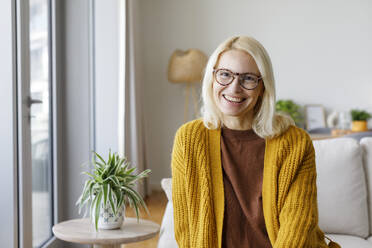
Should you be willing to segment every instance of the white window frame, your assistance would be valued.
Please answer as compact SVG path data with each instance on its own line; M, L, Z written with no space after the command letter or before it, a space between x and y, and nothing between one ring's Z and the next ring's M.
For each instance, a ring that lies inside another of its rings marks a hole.
M18 237L13 247L28 248L32 248L32 192L31 149L29 121L29 108L27 105L27 100L30 94L29 86L30 84L30 66L29 43L29 0L17 0L14 15L14 22L13 29L16 30L16 63L14 67L16 71L17 79L15 83L17 88L18 124L17 150L18 156L18 202L15 203L18 207L17 225L18 233L14 236ZM51 131L52 135L52 177L53 225L61 221L61 182L58 177L61 173L61 169L58 163L61 155L59 151L61 138L60 129L60 98L60 60L61 54L59 41L61 43L60 31L60 15L58 10L61 3L56 0L49 0L49 63L51 86L51 113L50 117L52 121ZM50 239L40 247L43 248L60 247L60 243L53 234Z

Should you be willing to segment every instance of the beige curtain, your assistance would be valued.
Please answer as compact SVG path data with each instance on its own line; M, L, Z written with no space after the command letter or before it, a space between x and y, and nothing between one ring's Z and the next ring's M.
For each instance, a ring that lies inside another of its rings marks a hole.
M140 64L140 50L137 45L136 41L140 35L137 27L138 23L136 19L138 10L138 1L134 0L121 1L120 16L120 22L121 26L120 31L120 44L121 49L120 54L119 101L119 153L126 156L131 163L137 167L140 172L146 169L145 152L145 144L143 106L142 96L143 92L141 73L139 72ZM145 197L147 186L145 180L136 189Z

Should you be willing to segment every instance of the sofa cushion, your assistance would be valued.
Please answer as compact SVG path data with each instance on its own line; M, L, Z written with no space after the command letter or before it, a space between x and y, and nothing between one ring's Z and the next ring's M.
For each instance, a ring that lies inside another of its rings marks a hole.
M330 234L326 233L326 236L333 240L333 241L337 243L343 248L372 248L372 243L362 238L354 236L337 234Z
M372 200L371 196L372 190L372 138L368 137L369 138L362 138L360 142L360 144L362 148L364 156L363 157L363 161L364 167L366 174L366 179L367 184L368 192L371 192L367 195L368 203L369 216L370 230L370 236L372 232Z
M338 139L317 140L313 142L316 155L317 182L319 220L319 226L324 232L359 236L363 238L367 238L369 233L367 194L365 175L362 160L362 149L358 142L350 138L336 138Z

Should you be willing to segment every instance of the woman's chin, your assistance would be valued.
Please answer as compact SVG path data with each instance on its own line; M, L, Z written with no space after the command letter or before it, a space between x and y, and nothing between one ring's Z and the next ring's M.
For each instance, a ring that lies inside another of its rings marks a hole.
M234 116L236 117L241 115L245 112L247 112L247 107L245 106L232 106L234 107L228 106L222 106L222 108L220 109L223 114L229 116Z
M226 118L231 117L241 117L243 116L242 112L244 111L235 111L229 110L231 111L224 111L222 112L223 116L228 117Z

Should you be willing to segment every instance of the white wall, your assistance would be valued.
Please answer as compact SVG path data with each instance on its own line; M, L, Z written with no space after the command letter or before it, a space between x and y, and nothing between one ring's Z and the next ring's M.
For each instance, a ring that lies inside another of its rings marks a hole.
M288 0L284 1L266 0L237 0L233 1L209 0L156 0L141 0L142 31L143 61L143 75L145 89L145 104L147 163L153 172L149 183L158 188L161 178L170 176L170 160L174 134L183 121L183 95L182 86L168 83L166 76L168 59L175 49L199 48L210 55L217 45L230 36L238 34L253 36L263 44L271 56L277 82L277 99L289 98L300 104L321 104L328 110L348 111L352 108L365 108L372 112L372 2L368 0L358 0L352 1L344 0L308 1Z
M113 152L118 152L118 108L119 56L119 0L114 0L98 1L95 4L94 22L95 26L94 30L95 46L95 97L95 136L96 134L95 146L97 152L107 158L109 149Z
M62 96L62 123L60 123L62 130L62 142L61 147L62 161L59 161L62 168L62 174L60 178L62 182L62 212L63 210L62 220L65 220L82 217L78 213L78 209L75 204L82 191L85 178L80 173L88 168L80 166L91 158L90 147L91 147L90 112L90 101L89 52L89 6L87 0L67 0L63 2L63 29L62 33L64 47L61 51L64 57L61 62L63 65L61 84ZM62 247L88 247L88 245L81 245L65 242Z

